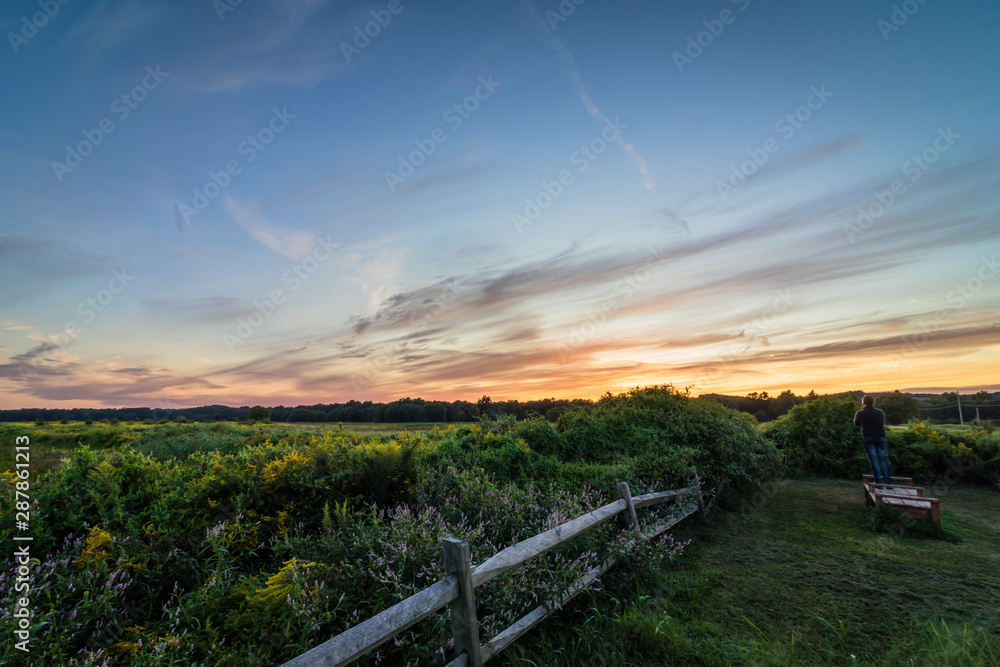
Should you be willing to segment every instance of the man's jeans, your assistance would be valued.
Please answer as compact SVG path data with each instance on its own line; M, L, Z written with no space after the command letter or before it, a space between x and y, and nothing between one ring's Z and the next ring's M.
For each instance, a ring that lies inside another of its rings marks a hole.
M864 439L864 445L873 473L876 483L891 483L891 474L887 457L887 443L885 437L875 437L877 438Z

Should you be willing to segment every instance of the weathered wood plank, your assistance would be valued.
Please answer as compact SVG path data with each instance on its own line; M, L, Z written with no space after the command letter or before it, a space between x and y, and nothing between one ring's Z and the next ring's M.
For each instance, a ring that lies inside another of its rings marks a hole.
M694 490L694 497L698 507L697 512L698 519L701 524L705 525L708 523L705 503L701 488L701 481L699 476L695 470L694 475L694 482L692 486Z
M913 485L913 479L909 477L900 477L892 476L893 481L892 484L895 485ZM863 483L874 483L874 476L870 474L866 474L862 476L863 480Z
M697 504L693 502L683 507L682 513L674 517L654 528L649 530L642 534L643 538L648 541L658 536L681 521L698 512L699 508Z
M723 480L720 484L716 489L709 502L707 508L708 511L711 511L714 506L718 503L718 500L725 488L726 480Z
M501 551L475 568L472 574L474 588L514 568L526 563L546 553L550 550L599 525L613 518L626 509L626 502L620 499L616 501L540 534L518 543Z
M628 484L624 482L617 483L617 489L620 496L626 503L626 509L623 514L627 528L634 529L638 528L638 521L636 511Z
M448 663L447 663L445 667L469 667L469 658L468 654L463 654L457 657Z
M605 561L592 571L581 577L568 588L563 594L559 596L548 605L540 605L506 629L491 639L483 648L483 654L484 662L499 653L551 614L553 610L566 604L577 595L588 588L601 576L616 563L616 558L612 556Z
M303 654L285 663L282 667L333 667L349 664L415 623L440 610L459 596L459 584L456 576L452 575L419 592Z
M412 625L459 599L460 587L458 577L453 574L305 653L285 663L282 667L331 667L350 664ZM472 589L520 565L527 563L554 548L628 510L627 500L620 499L550 530L523 541L496 554L471 572ZM547 612L544 604L480 647L480 658L485 662L546 617ZM616 562L613 556L595 570L580 579L554 602L563 605L591 585L595 580ZM695 487L642 495L632 499L634 509L658 504L695 491ZM692 502L683 507L683 512L666 523L644 534L643 538L650 540L699 510L699 503ZM467 652L448 663L447 667L474 667Z
M692 492L691 488L670 490L661 492L656 492L633 497L633 505L638 509L652 505L660 504L674 498Z
M481 649L484 662L488 661L546 618L551 613L547 605L541 605L530 612L493 638ZM581 592L590 586L618 561L613 555L593 571L577 580L556 602L559 606L564 605ZM645 540L651 540L698 511L698 505L693 502L683 507L683 512L657 527L640 535Z
M469 548L466 542L453 538L444 538L443 543L445 573L456 575L459 585L459 596L449 606L452 622L452 631L454 639L454 649L458 655L467 654L469 667L482 667L483 662L479 652L480 648L477 614L469 560Z
M924 497L908 494L896 494L892 493L876 492L876 497L887 498L895 498L912 501L923 502L925 503L930 502L939 502L938 498L923 496Z

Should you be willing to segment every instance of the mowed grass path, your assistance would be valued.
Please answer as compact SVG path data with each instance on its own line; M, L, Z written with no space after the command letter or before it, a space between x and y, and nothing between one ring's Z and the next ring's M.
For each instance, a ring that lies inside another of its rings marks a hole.
M606 590L580 603L510 652L506 664L609 666L624 665L1000 665L1000 495L991 489L952 486L942 498L943 526L963 540L956 544L938 540L899 538L871 532L859 482L816 479L782 480L764 504L747 512L715 511L708 527L692 531L693 541L677 565L667 572L636 571L609 577Z

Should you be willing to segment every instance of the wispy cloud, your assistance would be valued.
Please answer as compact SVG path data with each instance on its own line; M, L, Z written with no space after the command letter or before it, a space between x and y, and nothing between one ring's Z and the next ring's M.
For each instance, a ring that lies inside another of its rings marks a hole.
M138 39L153 25L167 16L170 10L169 3L164 0L126 0L122 2L112 2L108 0L101 0L91 6L85 15L66 35L70 41L80 40L93 57L100 57L113 50Z
M314 233L300 230L292 230L270 222L261 215L259 207L252 203L241 203L227 193L224 200L227 211L246 233L258 242L275 252L291 259L299 259L309 254L317 242Z
M558 36L553 33L548 23L542 16L532 0L520 0L520 10L529 17L530 23L544 38L548 46L553 49L562 68L574 91L590 115L609 128L615 126L592 98L586 89L581 72L572 53ZM639 170L646 188L653 189L655 182L644 159L633 145L625 140L619 133L614 132L614 139Z
M143 301L150 314L155 317L180 322L201 324L230 323L237 318L252 309L252 305L234 297L215 297L193 298L181 297L177 298L148 298Z
M0 246L0 284L4 285L0 293L0 307L36 298L66 280L104 275L114 267L114 257L81 247L74 241L51 236L31 235L9 235Z

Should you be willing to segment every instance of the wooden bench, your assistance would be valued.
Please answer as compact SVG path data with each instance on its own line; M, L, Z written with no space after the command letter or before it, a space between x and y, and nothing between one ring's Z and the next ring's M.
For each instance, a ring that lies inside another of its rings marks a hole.
M884 505L917 518L930 521L939 526L940 522L939 499L925 496L925 488L913 486L913 478L899 477L894 477L892 484L875 483L873 475L863 475L863 483L866 506L880 508Z

